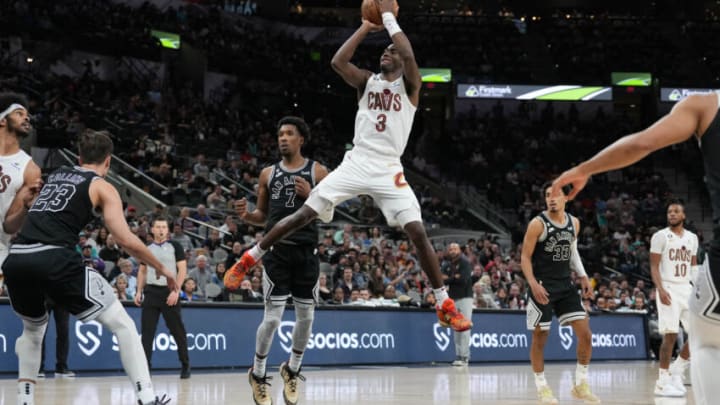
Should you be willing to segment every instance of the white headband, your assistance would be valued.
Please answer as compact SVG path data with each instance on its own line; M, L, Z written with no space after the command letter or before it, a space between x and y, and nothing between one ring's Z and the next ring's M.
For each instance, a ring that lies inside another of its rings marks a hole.
M0 120L4 119L7 116L14 111L20 109L26 110L27 112L27 108L22 105L17 103L13 103L5 110L0 113Z

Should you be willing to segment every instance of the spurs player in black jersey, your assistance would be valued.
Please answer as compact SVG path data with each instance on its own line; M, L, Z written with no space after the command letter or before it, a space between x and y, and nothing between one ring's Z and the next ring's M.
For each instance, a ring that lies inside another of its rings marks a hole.
M716 404L720 395L720 389L714 369L720 362L720 286L720 113L720 91L708 94L692 95L677 103L669 113L644 130L621 138L588 160L565 172L554 181L552 189L557 190L567 185L574 187L568 196L571 200L584 188L591 175L626 167L642 159L651 153L671 145L684 142L694 136L698 141L703 155L707 187L713 211L714 231L707 259L697 273L694 290L690 297L689 307L690 311L690 350L692 354L691 377L695 401L699 405Z
M174 277L130 230L124 218L122 204L118 191L103 178L109 170L113 143L106 133L89 130L80 136L78 143L80 166L59 168L48 176L47 181L28 210L24 223L2 266L4 272L13 309L23 321L23 334L17 339L15 349L19 359L18 405L34 405L35 376L40 365L41 345L48 320L44 297L49 297L58 305L63 307L82 321L98 320L117 337L122 364L131 380L139 405L166 404L169 400L155 396L140 339L134 323L122 306L105 278L93 269L85 266L75 247L79 232L100 213L119 245L138 259L152 266L167 277L168 288L178 290Z
M287 299L292 296L296 317L292 335L292 349L289 360L280 366L280 373L284 383L283 395L286 404L293 405L298 401L298 380L302 357L311 334L319 275L319 262L316 252L318 233L317 224L313 221L277 243L263 258L265 273L263 279L265 308L264 317L257 331L254 364L248 373L255 403L261 405L272 404L266 373L266 362L274 335L281 322ZM243 198L236 206L236 210L242 220L255 225L264 225L268 231L279 221L302 207L312 188L328 174L326 167L301 155L301 148L309 138L309 128L301 118L289 116L280 119L277 125L278 146L282 160L271 166L264 168L260 174L256 208L252 212L247 212L247 201Z
M521 267L532 293L528 300L527 311L527 328L533 331L530 355L539 402L543 404L557 404L558 402L545 378L544 371L544 349L550 330L553 314L557 317L560 325L571 325L577 338L577 362L574 385L571 394L578 399L582 399L587 403L600 403L599 399L591 392L588 381L588 371L592 350L589 320L576 287L571 280L571 271L575 271L582 287L583 295L587 298L593 293L577 249L577 237L580 227L578 219L566 213L565 208L567 200L563 191L551 195L551 187L549 183L542 187L547 209L529 222L522 246Z

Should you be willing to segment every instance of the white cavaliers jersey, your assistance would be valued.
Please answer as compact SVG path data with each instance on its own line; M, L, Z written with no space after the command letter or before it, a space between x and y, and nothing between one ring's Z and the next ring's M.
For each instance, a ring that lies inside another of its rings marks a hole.
M13 155L5 156L0 156L0 212L4 218L10 207L15 196L24 183L24 174L27 164L31 161L31 157L25 152L21 150ZM7 251L9 247L11 235L6 234L3 230L0 234L0 254ZM2 227L2 221L0 221L0 230Z
M650 253L661 254L661 259L659 267L661 279L665 282L680 283L689 283L692 278L691 270L692 262L692 257L697 255L699 243L696 235L688 230L684 230L682 236L678 236L668 228L665 228L656 232L651 239L651 244Z
M408 141L416 109L408 97L404 81L402 76L393 82L389 82L383 79L381 74L373 74L367 81L363 96L359 101L355 124L354 149L372 155L399 160L403 153Z

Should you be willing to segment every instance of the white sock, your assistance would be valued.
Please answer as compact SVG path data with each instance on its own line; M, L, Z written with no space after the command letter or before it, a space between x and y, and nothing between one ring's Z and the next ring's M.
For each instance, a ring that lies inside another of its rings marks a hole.
M120 357L123 367L129 378L135 390L137 398L141 404L152 403L156 397L150 377L148 366L143 349L139 334L134 323L122 306L117 300L98 316L97 320L110 330L117 337Z
M661 382L668 381L670 378L670 374L668 369L659 368L659 379Z
M440 288L433 288L433 292L435 296L437 304L438 307L442 306L443 302L447 299L449 298L447 292L446 288L444 286Z
M260 244L257 244L251 248L248 252L251 257L256 261L258 261L266 252L267 251L263 249L258 245Z
M683 375L689 366L690 364L690 360L685 360L679 355L671 365L669 369L671 375Z
M547 382L544 375L544 372L534 373L536 387L539 391L542 387L547 386Z
M576 385L578 385L583 381L587 381L588 377L588 373L589 365L583 365L579 363L577 363L576 370Z
M265 376L266 374L267 355L261 358L256 354L254 357L253 368L253 374L256 376L261 378Z
M27 381L18 382L17 399L17 403L20 405L34 405L34 393L35 383Z
M295 373L298 372L301 366L302 361L304 353L304 352L297 353L294 348L291 352L291 353L289 361L288 366L291 371Z

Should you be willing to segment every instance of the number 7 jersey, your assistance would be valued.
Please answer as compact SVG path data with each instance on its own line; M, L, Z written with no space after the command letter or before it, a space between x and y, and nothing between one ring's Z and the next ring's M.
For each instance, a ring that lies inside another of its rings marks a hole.
M84 168L63 166L51 173L29 211L16 241L21 244L41 243L41 244L67 247L73 249L78 242L78 234L96 216L89 194L89 188L92 181L100 178L95 172Z
M370 155L374 155L395 160L399 160L403 153L407 144L412 126L416 109L408 97L403 76L392 82L384 80L381 74L373 74L367 81L363 95L359 100L355 123L355 133L353 141L355 149L359 149Z
M683 234L679 236L668 227L655 232L652 237L651 242L650 253L660 254L661 258L659 269L662 282L689 283L692 277L691 270L692 257L697 255L699 243L696 235L686 229L683 230Z

